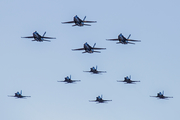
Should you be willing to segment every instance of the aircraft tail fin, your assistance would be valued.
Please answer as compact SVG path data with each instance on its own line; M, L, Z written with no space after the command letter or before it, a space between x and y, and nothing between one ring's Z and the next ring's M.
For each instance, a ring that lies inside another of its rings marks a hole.
M131 35L132 34L130 34L127 39L129 39Z
M20 92L21 96L22 94L22 89Z
M86 15L83 20L84 22L86 18Z
M42 37L44 37L46 33L45 31Z
M93 48L94 48L96 44L95 42Z

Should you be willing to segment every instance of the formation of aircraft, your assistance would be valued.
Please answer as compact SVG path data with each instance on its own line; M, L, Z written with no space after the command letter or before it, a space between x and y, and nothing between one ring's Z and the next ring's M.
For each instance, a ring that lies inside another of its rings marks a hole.
M119 81L119 80L116 82L124 82L132 84L132 83L137 82L141 82L139 81L133 81L131 80L131 76L128 77L127 75L126 78L125 76L123 81Z
M22 93L22 89L19 94L19 92L14 93L16 94L14 95L8 95L8 97L14 97L21 98L32 97L30 96L23 96Z
M132 42L140 42L142 41L138 40L129 39L131 35L131 33L126 39L122 34L121 32L118 36L118 39L107 39L105 40L114 41L118 41L117 44L121 43L122 44L136 44ZM129 43L129 41L130 41L130 42Z
M86 15L82 21L77 15L75 17L74 15L73 21L63 22L61 23L64 24L73 23L75 24L71 26L90 26L92 25L86 23L96 23L96 21L86 21ZM107 39L105 40L114 41L119 41L115 44L120 44L118 43L125 44L136 44L133 42L141 42L141 40L137 40L129 39L131 35L131 33L126 39L120 32L117 39ZM81 53L92 53L94 52L99 53L101 52L96 50L104 50L107 48L95 48L96 43L95 43L92 48L87 42L85 42L83 48L73 49L71 50L75 51L84 50L86 51ZM46 41L50 42L51 41L47 39L57 39L53 37L45 37L46 32L41 36L36 30L34 33L33 31L33 36L21 37L24 38L33 38L35 39L31 41L35 41L40 42ZM96 96L96 100L89 100L89 102L106 103L104 102L113 101L111 100L103 100L102 95L97 97ZM123 82L130 83L141 82L139 81L133 81L131 80L131 76L127 76L123 78L125 79L121 81L119 80L116 82ZM156 97L160 99L163 99L172 98L174 97L164 96L164 90L161 94L161 92L157 93L157 96L149 96L152 97ZM105 71L97 71L97 65L95 69L95 67L90 68L90 71L83 71L86 72L90 72L94 74L105 73L107 72ZM16 92L15 95L9 95L9 97L14 97L21 98L32 97L30 96L23 96L22 93L22 89L20 92ZM70 77L66 76L64 81L59 81L57 82L62 82L71 83L78 82L81 80L71 80L71 74Z
M85 43L84 44L84 48L72 49L74 51L80 50L84 50L86 51L81 53L94 53L92 52L100 53L100 51L94 51L97 50L105 50L107 48L95 48L96 42L92 48L87 42Z
M106 100L102 99L102 94L100 98L100 96L96 97L96 100L89 100L89 102L91 102L104 103L109 101L113 101L111 100Z
M90 68L90 71L82 71L85 72L90 72L94 74L105 73L107 72L105 71L98 71L97 69L97 65L95 69L95 67Z
M59 82L63 82L70 83L79 82L81 80L71 80L71 74L69 78L68 76L64 78L66 79L63 81L57 81Z
M96 23L96 21L85 21L86 17L86 15L82 21L77 15L75 17L74 15L74 20L73 21L63 22L61 23L63 24L74 23L76 24L71 26L80 26L80 27L85 25L86 26L92 26L89 24L85 24L88 23Z
M169 96L164 96L164 92L163 90L161 94L161 92L157 93L157 96L149 96L151 97L155 97L161 99L174 98Z
M40 35L39 34L36 30L34 33L33 31L33 36L21 37L22 38L33 38L35 39L31 41L35 41L40 42L46 41L50 42L50 40L45 40L48 39L57 39L53 37L45 37L46 32L44 32L44 34L42 36Z

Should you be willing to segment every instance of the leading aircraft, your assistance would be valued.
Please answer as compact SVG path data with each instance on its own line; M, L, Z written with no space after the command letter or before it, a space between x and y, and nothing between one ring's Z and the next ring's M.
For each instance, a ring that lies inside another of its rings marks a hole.
M127 75L126 78L125 76L123 81L119 81L119 80L116 82L124 82L132 84L132 83L137 82L141 82L139 81L133 81L131 80L131 76L128 77Z
M105 73L107 72L105 71L98 71L97 69L97 65L95 69L95 67L90 68L90 71L82 71L85 72L90 72L94 74Z
M97 50L105 50L107 48L95 48L96 42L92 48L87 42L85 43L84 44L84 48L72 49L74 51L80 50L84 50L86 51L81 53L94 53L92 52L100 53L100 51L94 51Z
M48 39L57 39L53 37L45 37L46 32L44 32L44 34L42 36L40 35L39 34L36 30L34 33L33 31L33 36L21 37L22 38L33 38L35 39L31 41L35 41L40 42L46 41L50 42L50 40L45 40Z
M118 36L118 39L107 39L105 40L114 41L120 41L115 44L117 44L121 43L122 44L136 44L134 43L133 42L140 42L142 41L138 40L129 39L131 35L131 33L126 39L122 34L121 32ZM132 42L128 42L131 41L132 41Z
M69 78L68 76L64 78L66 79L63 81L56 81L59 82L65 82L70 83L79 82L81 80L71 80L71 74Z
M89 100L89 102L91 102L104 103L109 101L113 101L111 100L106 100L102 99L102 94L100 98L100 96L96 97L96 100Z
M14 95L8 95L8 97L14 97L21 98L32 97L30 96L23 96L22 93L22 89L19 94L19 92L14 93L16 94Z
M80 26L80 27L85 25L86 26L92 26L89 24L84 24L87 23L96 23L96 21L85 21L86 17L86 15L82 21L77 15L75 17L74 15L74 20L73 21L63 22L61 23L64 24L70 23L74 23L76 24L71 26Z
M163 90L161 94L161 92L157 93L157 96L149 96L152 97L156 97L160 99L161 99L174 98L169 96L164 96L164 92Z

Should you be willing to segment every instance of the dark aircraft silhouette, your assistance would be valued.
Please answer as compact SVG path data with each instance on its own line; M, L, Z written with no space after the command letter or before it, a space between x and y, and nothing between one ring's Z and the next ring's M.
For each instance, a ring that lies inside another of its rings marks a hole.
M107 48L95 48L96 42L92 48L87 42L85 43L84 44L84 48L72 49L74 51L80 50L84 50L86 51L81 53L94 53L92 52L100 53L100 51L94 51L97 50L103 50Z
M22 89L19 94L19 92L14 93L16 94L14 95L8 95L8 97L14 97L21 98L32 97L30 96L22 96Z
M92 26L89 24L84 24L87 23L96 23L96 21L85 21L86 17L86 15L82 21L77 15L75 16L74 17L74 21L64 22L62 22L62 24L73 23L74 23L76 24L71 26L85 26L83 25L88 26Z
M96 100L89 100L89 102L91 102L104 103L109 101L113 101L111 100L103 100L102 98L102 94L100 98L100 96L96 97Z
M149 96L152 97L156 97L160 99L163 99L172 98L174 97L164 96L164 90L161 94L161 92L157 93L157 96Z
M97 71L97 65L95 69L95 67L90 68L90 71L82 71L85 72L90 72L94 74L105 73L107 72L105 71Z
M122 34L121 32L118 36L118 39L107 39L105 40L114 41L120 41L116 43L119 44L119 43L124 44L134 44L136 43L131 43L134 42L142 42L139 40L135 40L129 39L131 35L131 34L127 37L129 38L125 38ZM129 42L129 41L133 41L131 42Z
M35 41L40 42L46 41L50 42L50 40L44 40L47 39L57 39L53 37L44 37L46 33L46 32L42 35L44 36L39 35L39 34L36 30L34 33L33 31L33 36L21 37L22 38L33 38L35 39L31 41Z
M79 82L81 80L71 80L71 74L69 78L68 76L64 78L66 79L63 81L57 81L60 82L65 82L70 83Z
M131 79L131 75L130 77L126 76L126 78L125 76L123 81L116 81L119 82L124 82L132 84L132 83L137 82L141 82L139 81L132 81Z

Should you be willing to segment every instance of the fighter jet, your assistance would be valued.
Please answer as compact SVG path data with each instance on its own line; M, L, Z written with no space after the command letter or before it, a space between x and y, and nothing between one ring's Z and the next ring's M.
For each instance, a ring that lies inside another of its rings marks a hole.
M100 51L94 51L97 50L103 50L107 48L95 48L96 42L92 48L87 42L85 43L84 44L84 48L72 49L73 51L80 50L84 50L86 51L81 53L94 53L92 52L100 53Z
M22 89L19 94L19 92L14 93L16 94L14 95L8 95L8 97L14 97L21 98L32 97L30 96L23 96L22 93Z
M44 36L39 35L39 34L36 30L34 33L33 31L33 36L21 37L22 38L33 38L35 39L31 41L35 41L40 42L46 41L50 42L50 40L44 40L47 39L57 39L53 37L45 37L46 32L42 35Z
M85 25L86 26L92 26L89 24L84 24L87 23L96 23L96 21L85 21L86 17L86 15L82 21L77 15L75 16L74 17L74 21L62 22L62 24L73 23L74 23L76 24L71 26L80 26L80 27Z
M161 92L157 93L157 96L149 96L152 97L156 97L160 99L163 99L172 98L174 97L164 96L164 92L163 90L161 94Z
M118 36L118 39L107 39L105 40L114 41L120 41L115 44L117 44L121 43L122 44L134 44L136 43L131 43L134 42L140 42L142 41L138 40L129 39L131 35L131 34L127 37L129 38L125 38L122 34L121 32ZM131 42L129 42L129 41L133 41Z
M116 82L124 82L132 84L132 83L137 82L141 82L139 81L132 81L131 79L131 75L130 77L126 76L126 78L125 76L123 81L119 81L119 80Z
M89 100L89 102L91 102L104 103L109 101L113 101L111 100L103 100L102 98L102 94L100 98L100 96L96 97L96 100Z
M97 65L95 69L95 67L90 68L90 71L82 71L85 72L90 72L94 74L105 73L107 72L105 71L97 71Z
M59 82L65 82L70 83L79 82L81 80L71 80L71 74L69 78L68 76L64 78L66 79L63 81L56 81Z

